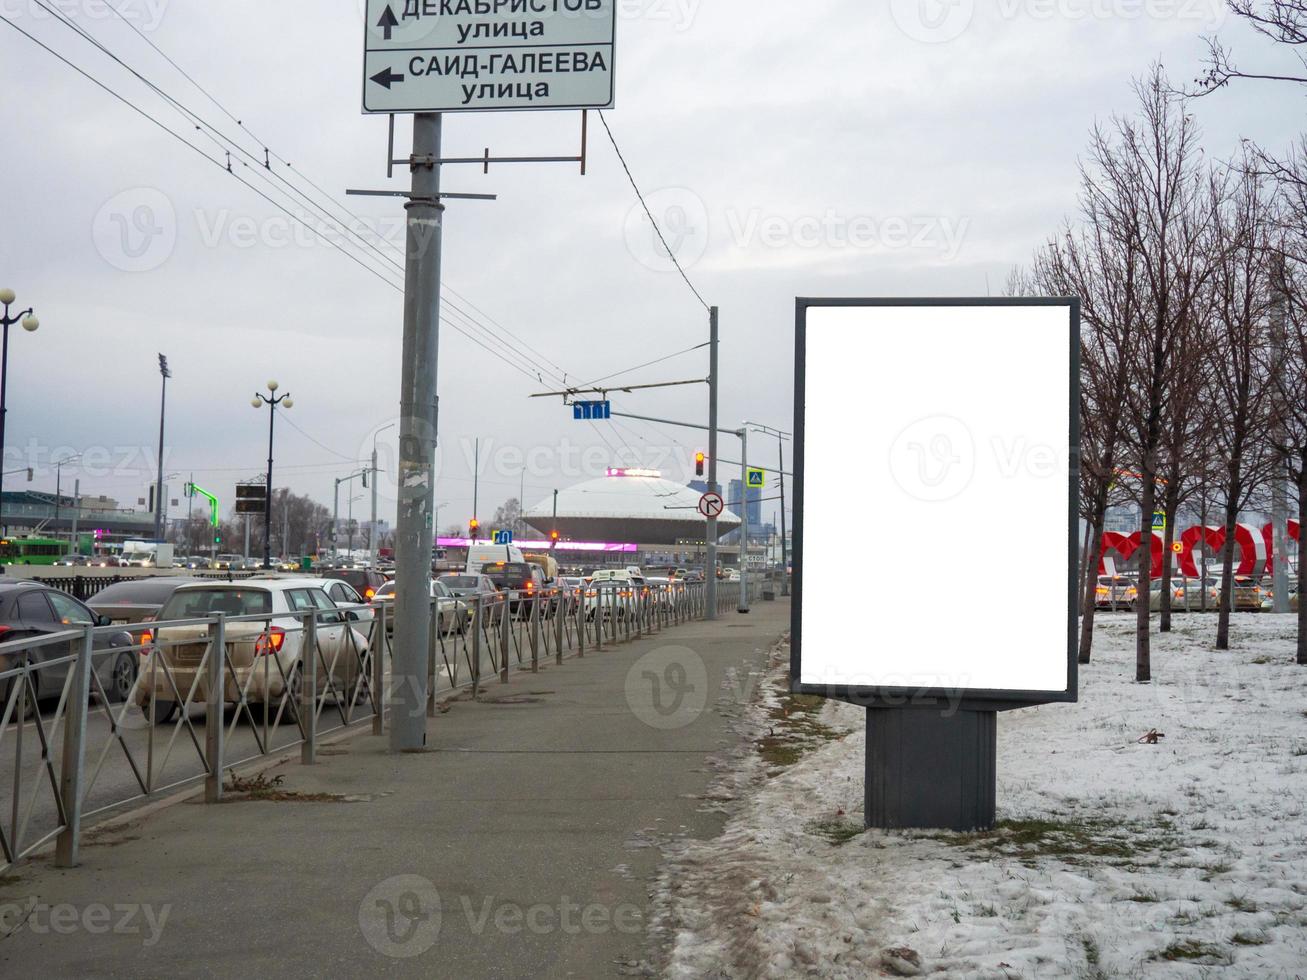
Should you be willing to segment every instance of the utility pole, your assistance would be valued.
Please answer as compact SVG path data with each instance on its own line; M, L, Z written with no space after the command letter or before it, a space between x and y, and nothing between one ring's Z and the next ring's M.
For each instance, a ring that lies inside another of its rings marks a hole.
M748 594L749 495L748 478L748 427L743 427L738 431L741 442L741 512L740 595L737 611L742 614L750 613Z
M718 436L718 384L719 310L714 305L710 310L710 353L708 443L708 486L710 491L720 493L720 488L717 482ZM717 518L709 516L706 521L706 561L705 578L706 618L714 621L717 617Z
M427 642L430 625L430 590L433 511L432 461L435 443L434 408L436 400L443 207L440 201L440 165L442 118L438 113L414 114L410 198L406 205L407 219L404 318L402 360L398 519L396 537L396 594L392 665L390 751L397 752L420 750L426 744Z
M474 460L474 498L472 519L479 523L478 504L479 478L479 438L475 439Z
M782 596L790 596L788 566L788 560L787 529L785 507L785 491L784 468L783 441L778 438L778 471L780 494L780 523L782 568L781 572L782 580Z
M374 442L371 460L371 473L372 477L371 494L371 521L369 537L370 566L374 571L377 567L379 558L377 537L378 507L378 490L377 486L378 470L378 453Z
M333 557L339 557L338 539L339 531L338 503L340 484L343 482L341 478L336 478L333 497L333 514L331 536L331 544Z
M74 553L78 553L78 527L80 512L80 479L75 479L74 493L73 498L73 510L71 534L71 546L70 551Z
M155 499L155 530L154 537L156 542L163 543L163 502L164 498L163 475L163 462L165 435L166 392L167 381L171 376L166 356L159 352L158 359L161 376L161 402L157 477Z

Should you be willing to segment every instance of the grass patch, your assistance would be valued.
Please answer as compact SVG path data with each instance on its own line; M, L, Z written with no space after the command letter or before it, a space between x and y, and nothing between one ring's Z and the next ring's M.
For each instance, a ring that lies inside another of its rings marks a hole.
M1263 655L1255 658L1251 661L1252 664L1257 665L1268 665L1273 663L1272 659Z
M806 754L822 744L839 738L841 734L817 719L827 700L815 696L793 694L788 691L788 681L783 681L776 686L780 696L777 704L767 710L771 723L768 734L757 741L758 753L771 767L782 768L794 765Z
M954 835L941 838L947 843L977 851L996 853L1013 858L1031 860L1043 857L1057 858L1071 864L1087 862L1137 866L1142 857L1158 852L1173 851L1179 847L1173 826L1168 821L1157 827L1146 827L1096 820L1075 821L1043 819L1001 820L993 831ZM1141 895L1130 899L1141 901L1158 900Z
M1231 937L1230 941L1233 945L1245 947L1267 945L1270 941L1270 937L1264 932L1253 933L1241 931L1236 933Z
M1127 897L1127 901L1138 903L1156 903L1161 900L1155 892L1147 891L1139 891L1132 895Z
M1194 939L1187 939L1175 942L1153 954L1150 959L1157 961L1180 962L1198 962L1215 965L1230 965L1232 958L1227 950L1219 946Z
M338 794L322 793L303 793L281 789L285 776L279 775L269 778L262 772L248 778L241 777L232 772L229 783L224 787L225 792L233 794L240 798L253 801L288 802L343 802L347 798Z
M816 821L808 826L809 831L824 838L830 843L836 846L842 845L860 836L865 832L865 828L854 822L841 817L830 817Z
M1241 896L1233 896L1226 900L1226 905L1235 911L1250 914L1255 913L1259 910L1257 905L1245 897Z

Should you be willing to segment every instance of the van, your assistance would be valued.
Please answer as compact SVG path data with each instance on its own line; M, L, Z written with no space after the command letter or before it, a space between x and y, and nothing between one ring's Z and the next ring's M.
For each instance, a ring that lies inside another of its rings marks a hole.
M544 573L545 584L552 586L558 578L558 563L551 555L540 553L529 553L525 555L525 560L540 566Z
M521 564L527 561L520 548L514 545L471 545L469 549L468 557L465 568L466 575L480 575L485 564L506 563Z

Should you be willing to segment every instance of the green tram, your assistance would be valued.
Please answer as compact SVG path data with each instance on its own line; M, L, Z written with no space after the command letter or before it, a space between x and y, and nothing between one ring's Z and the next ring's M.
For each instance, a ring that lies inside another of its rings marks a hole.
M70 551L70 545L64 541L35 537L27 538L0 538L0 565L25 565L52 566Z

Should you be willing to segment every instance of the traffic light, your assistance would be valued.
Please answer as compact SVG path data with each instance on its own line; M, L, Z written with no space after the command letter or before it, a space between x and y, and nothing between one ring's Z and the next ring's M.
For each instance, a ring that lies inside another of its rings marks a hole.
M469 538L476 539L479 528L479 521L474 518L469 521Z
M556 545L560 540L561 537L559 531L553 530L550 534L550 539L552 543Z
M696 471L696 476L704 477L706 456L704 452L698 452L695 457Z
M222 542L221 535L215 534L214 539L214 544L219 546Z

